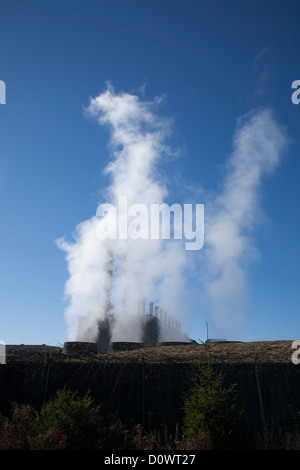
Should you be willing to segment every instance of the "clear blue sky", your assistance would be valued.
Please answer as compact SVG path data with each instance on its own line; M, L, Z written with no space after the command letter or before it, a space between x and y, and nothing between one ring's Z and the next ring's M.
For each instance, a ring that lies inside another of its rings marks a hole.
M95 214L101 191L109 183L102 171L109 161L108 132L86 117L84 110L91 98L104 91L108 80L118 90L139 95L148 100L158 96L165 96L158 113L173 120L172 146L179 149L179 159L164 163L164 171L169 175L171 194L176 199L175 181L183 186L205 189L195 202L206 204L206 192L217 191L222 181L224 163L231 154L237 119L255 108L271 108L277 121L285 127L290 143L275 171L263 180L260 193L260 207L266 219L255 228L254 241L259 255L247 268L248 289L250 301L245 314L245 325L241 341L299 339L299 306L300 302L299 269L299 245L300 107L291 102L291 83L300 78L300 3L295 1L139 0L0 0L0 79L6 83L6 105L0 105L0 317L0 339L7 343L42 344L62 344L65 340L64 287L68 274L64 255L53 241L60 236L70 239L77 224ZM190 337L206 340L206 322L210 323L209 313L195 298L191 300L188 324ZM218 333L212 329L210 337Z

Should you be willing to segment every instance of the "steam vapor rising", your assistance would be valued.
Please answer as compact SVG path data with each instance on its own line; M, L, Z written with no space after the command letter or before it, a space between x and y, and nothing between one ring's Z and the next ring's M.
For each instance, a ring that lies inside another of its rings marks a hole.
M233 152L226 165L226 174L222 190L207 208L205 264L205 285L209 299L209 311L214 329L234 339L239 339L243 328L243 314L248 305L247 282L247 267L250 261L258 255L254 241L254 230L262 220L263 214L260 205L260 192L263 176L271 174L280 163L281 158L288 142L284 129L277 123L270 109L262 109L251 113L238 120L238 125L233 142Z
M96 216L82 222L76 227L73 243L60 239L55 242L65 253L69 274L65 287L65 294L69 301L65 311L69 340L77 339L77 317L85 316L79 339L95 341L98 330L98 322L109 310L117 314L112 341L140 341L142 324L137 322L131 313L136 312L139 299L146 297L158 302L163 309L170 312L174 318L183 321L182 312L187 313L181 302L185 295L188 281L206 298L199 298L199 305L205 305L216 330L232 338L240 335L244 311L247 304L247 265L257 254L252 235L262 216L260 205L260 189L263 177L271 173L278 166L287 141L286 135L268 108L250 113L239 120L233 143L233 151L225 166L226 172L221 191L212 198L207 197L205 214L205 244L201 252L192 252L193 260L197 266L196 270L188 273L191 279L187 281L186 270L190 265L188 257L182 243L175 243L162 240L134 240L130 239L100 240L97 235L99 228L110 227L111 222L109 213L101 219ZM168 196L167 186L162 182L156 166L168 151L166 141L171 132L169 122L157 116L156 110L160 100L156 99L151 102L142 101L135 95L115 92L110 84L103 93L90 101L87 111L101 126L107 126L110 132L111 160L105 170L111 182L106 191L106 202L117 206L119 196L127 196L128 205L138 203L150 208L150 204L161 204ZM113 281L111 275L113 269Z
M176 317L180 303L180 293L183 285L181 272L185 264L185 255L181 244L168 244L163 240L134 240L130 239L102 240L97 236L99 229L111 226L110 214L108 213L100 220L96 216L79 224L76 228L73 244L61 239L57 240L58 246L65 251L70 276L65 287L65 294L69 301L65 314L68 330L68 339L75 339L77 335L77 321L79 316L85 316L79 339L96 340L98 322L110 308L110 299L112 296L116 317L112 341L140 341L142 324L137 322L134 314L137 310L138 303L141 298L148 298L159 301L160 306ZM149 208L151 204L161 204L168 194L166 186L161 182L157 170L157 164L168 151L166 140L170 130L168 121L157 117L155 112L160 100L156 99L152 102L141 102L137 96L124 93L116 94L110 85L104 92L90 101L87 111L101 125L108 126L111 135L112 159L104 171L112 180L106 191L106 201L117 207L119 196L127 196L128 206L139 203ZM111 283L112 264L114 269L113 283Z

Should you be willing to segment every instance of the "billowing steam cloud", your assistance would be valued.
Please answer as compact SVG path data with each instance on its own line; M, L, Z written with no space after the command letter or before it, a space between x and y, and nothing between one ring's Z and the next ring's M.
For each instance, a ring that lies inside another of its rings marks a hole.
M240 337L243 320L243 314L247 300L247 265L257 254L253 240L254 230L261 221L262 211L260 205L260 190L263 177L271 173L279 165L283 151L287 143L287 138L284 131L274 118L270 109L264 109L249 114L239 120L233 143L233 152L226 165L226 175L221 193L215 198L207 209L206 226L206 287L210 302L209 307L215 331L220 331L231 338Z
M185 255L181 244L177 243L169 245L160 240L122 238L114 239L101 239L101 233L109 233L113 226L112 214L108 212L100 218L96 216L79 224L76 229L73 244L61 239L56 242L65 252L68 265L69 277L65 287L65 293L70 301L65 313L68 326L68 338L75 339L77 332L77 320L79 316L86 316L79 333L81 339L95 340L97 333L97 321L112 309L110 303L112 298L116 319L112 340L140 341L142 324L137 324L135 314L140 299L145 297L159 302L161 307L172 312L174 318L180 303L180 292L183 287L181 272L185 264ZM117 207L121 196L126 198L128 207L137 204L150 209L150 204L161 204L167 196L167 189L160 179L156 166L167 152L166 139L169 133L169 123L157 117L155 109L160 101L142 102L134 95L123 93L116 94L110 85L106 91L90 101L87 111L99 124L108 126L111 134L112 159L105 171L112 181L106 192L106 201L102 201ZM120 212L119 220L126 215ZM113 269L113 284L111 275Z
M112 213L108 212L82 222L77 226L72 244L62 239L57 241L58 246L65 252L69 273L65 288L65 294L69 301L65 314L68 330L68 339L76 339L78 317L85 316L77 339L96 340L99 319L103 319L105 314L114 311L116 320L112 340L140 341L142 324L137 324L135 315L139 300L144 297L159 303L162 308L182 322L181 314L185 307L180 303L186 293L186 269L189 265L187 253L181 242L168 243L161 239L152 240L141 237L137 239L121 237L114 239L105 239L98 235L113 230ZM194 292L203 288L208 299L208 304L199 299L199 305L207 305L216 330L233 339L235 335L239 336L247 289L247 264L256 254L252 236L261 216L260 201L260 188L263 176L269 174L278 166L287 141L284 131L276 122L270 110L260 110L246 116L239 121L233 144L233 152L226 165L226 173L221 192L205 202L205 244L200 254L192 259L199 261L199 276L192 279ZM127 205L138 204L148 209L153 204L160 204L168 198L168 191L158 172L158 165L169 150L166 144L170 131L169 122L158 117L156 111L159 101L143 102L135 95L115 92L110 85L104 92L90 101L87 111L101 126L108 126L111 138L112 158L105 171L110 180L103 202L117 207L121 197L126 197ZM147 216L140 212L140 221ZM119 221L125 215L120 212Z

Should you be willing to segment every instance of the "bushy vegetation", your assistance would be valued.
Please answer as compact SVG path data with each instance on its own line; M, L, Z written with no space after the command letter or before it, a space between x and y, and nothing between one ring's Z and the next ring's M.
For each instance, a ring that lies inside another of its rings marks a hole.
M102 417L100 413L100 407L94 405L93 401L88 392L81 398L77 392L65 389L59 390L54 398L42 406L38 414L30 405L21 405L13 404L11 418L2 416L0 419L0 450L17 450L38 449L42 450L57 449L92 449L97 448L99 440L103 439L104 431Z
M238 422L235 402L234 391L235 385L231 384L226 388L224 385L224 380L221 373L215 373L210 365L200 365L196 370L193 379L193 383L189 392L185 397L184 402L184 427L183 431L188 442L194 442L200 435L205 439L210 441L213 449L225 449L238 446Z
M75 391L65 389L57 391L56 397L43 405L41 410L36 419L34 429L39 436L45 435L55 428L59 431L58 435L65 440L66 444L69 449L88 449L95 448L99 439L103 436L103 423L100 411L100 406L95 406L93 400L88 392L82 397Z
M33 409L27 405L18 405L14 404L14 410L11 418L1 416L0 422L0 450L73 450L80 449L103 450L113 450L117 451L126 450L187 450L191 449L207 450L212 449L210 441L205 437L199 434L195 440L186 440L184 436L179 433L178 428L174 436L170 435L166 429L145 432L140 424L130 427L126 426L119 420L112 417L109 419L105 428L101 430L100 434L94 434L93 439L87 438L82 433L79 441L79 435L75 432L75 439L72 427L68 426L64 429L59 420L53 421L53 425L46 425L41 429L39 424L40 419ZM38 427L35 423L39 423Z
M233 431L233 419L234 407L231 401L232 386L228 389L224 389L221 375L216 375L210 366L203 366L198 370L193 379L191 388L184 401L184 426L180 433L178 426L174 436L170 435L166 428L159 430L151 430L146 433L140 424L129 428L119 420L112 417L104 422L101 412L101 406L96 406L88 391L84 396L80 396L77 391L72 391L65 388L57 391L56 396L52 398L42 406L39 412L34 411L29 405L13 406L11 418L2 417L0 421L0 449L40 449L44 450L53 449L109 449L122 450L126 449L143 450L159 449L164 450L204 449L225 448L230 444Z
M0 416L0 450L74 450L78 449L147 450L211 449L211 442L205 435L200 433L193 439L188 439L176 429L174 436L170 435L165 427L160 430L152 430L146 433L140 424L130 427L126 426L118 419L111 417L104 422L101 412L101 407L95 405L88 392L82 398L78 393L65 388L58 391L55 397L51 399L41 407L41 411L37 412L29 405L20 405L13 403L11 417Z
M18 405L13 403L11 416L10 418L2 416L0 418L0 450L26 450L31 449L32 437L34 433L34 426L36 414L31 406L27 405Z
M224 377L208 364L197 367L191 383L191 387L183 399L183 424L178 426L173 434L164 426L146 431L140 424L127 426L114 416L103 418L100 406L96 405L88 392L81 397L77 391L72 391L65 388L57 391L56 395L43 405L39 411L28 405L14 403L9 416L0 416L0 450L74 450L78 449L113 450L205 450L242 448L239 438L238 427L238 415L235 403L235 386L231 384L225 386ZM291 449L299 448L299 432L290 435L283 432L279 434L277 430L273 437L269 436L270 448Z

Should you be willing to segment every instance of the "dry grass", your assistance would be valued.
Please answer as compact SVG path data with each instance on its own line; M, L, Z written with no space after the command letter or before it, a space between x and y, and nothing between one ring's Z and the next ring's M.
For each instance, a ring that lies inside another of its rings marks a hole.
M291 347L293 341L285 340L280 340L276 341L238 342L212 343L210 345L200 344L194 344L170 346L160 346L148 348L143 348L130 351L111 352L101 355L81 357L76 357L67 356L61 352L46 353L16 352L8 356L8 362L20 361L39 362L50 359L55 362L74 362L118 363L190 363L207 362L209 356L212 363L256 363L291 363L291 358L293 351Z
M98 356L96 360L100 362L130 362L161 363L168 363L172 362L179 363L183 363L206 362L209 356L212 362L219 363L251 363L255 362L262 363L290 363L293 350L291 349L292 341L285 340L281 341L237 342L219 343L215 343L208 345L200 344L169 346L160 346L151 348L139 349L131 351L113 352Z

